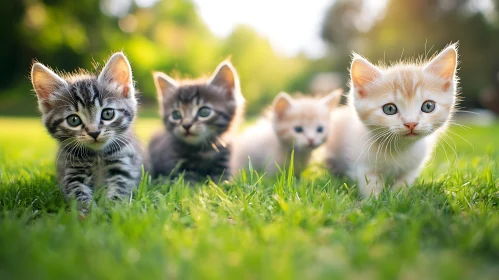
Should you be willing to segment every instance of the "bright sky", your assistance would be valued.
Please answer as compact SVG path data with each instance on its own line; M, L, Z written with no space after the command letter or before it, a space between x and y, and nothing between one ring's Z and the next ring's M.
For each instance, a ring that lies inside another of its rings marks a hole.
M325 51L325 45L320 37L321 25L327 10L334 0L308 0L306 1L294 0L192 0L197 6L200 15L215 35L222 37L226 37L239 24L244 24L252 26L258 33L268 38L273 48L277 51L287 55L294 55L302 51L312 57L320 57Z
M242 24L251 26L260 34L268 38L274 50L285 55L295 55L302 52L313 58L321 57L326 52L326 46L320 37L321 28L326 12L336 0L191 0L196 4L198 12L213 33L220 37L227 37L237 25ZM140 7L149 7L160 0L101 0L101 5L104 12L116 16L122 16L126 14L133 1ZM382 11L387 0L366 0L359 23L359 28L367 30L374 19Z

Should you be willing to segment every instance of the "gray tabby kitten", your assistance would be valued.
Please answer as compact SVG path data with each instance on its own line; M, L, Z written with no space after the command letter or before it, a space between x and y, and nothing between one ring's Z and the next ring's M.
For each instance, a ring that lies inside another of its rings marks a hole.
M243 111L244 99L240 91L239 80L236 71L229 61L224 61L217 68L212 76L207 81L195 82L183 81L179 83L163 73L155 73L154 78L157 91L161 114L166 131L154 136L149 145L149 156L151 163L151 176L156 177L161 175L176 177L182 173L187 181L193 182L205 179L209 177L215 181L228 179L231 175L229 168L231 133Z
M65 196L69 199L74 198L79 202L79 206L87 211L94 192L98 187L106 187L107 198L114 199L129 197L133 187L137 185L141 176L142 157L140 153L140 147L130 127L137 112L137 103L130 65L123 53L116 53L111 57L98 77L84 73L61 77L40 63L35 63L32 68L31 77L32 83L37 95L43 122L51 136L59 141L59 153L56 164L59 183Z

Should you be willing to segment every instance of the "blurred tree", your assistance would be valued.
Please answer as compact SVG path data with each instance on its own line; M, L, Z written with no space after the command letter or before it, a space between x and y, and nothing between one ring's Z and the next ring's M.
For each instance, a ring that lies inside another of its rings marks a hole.
M97 68L112 52L122 50L126 53L131 62L138 88L142 94L141 101L142 107L151 112L156 112L154 83L151 76L152 71L162 71L175 77L196 77L211 73L222 60L231 57L241 76L243 91L248 100L247 107L249 112L256 113L281 90L292 90L296 83L294 78L298 76L302 77L307 65L307 59L303 57L297 58L280 57L272 49L266 39L259 36L251 28L244 26L238 28L226 39L217 38L210 31L198 15L194 4L189 0L175 0L151 1L152 6L140 6L133 0L95 0L75 1L53 0L0 1L0 21L4 44L0 44L0 112L12 114L34 113L36 109L36 101L33 95L28 94L31 86L27 77L32 59L36 59L56 69L71 71L79 68L90 69ZM26 106L26 101L30 102L31 106Z
M287 58L276 55L267 39L260 36L251 28L247 26L238 26L232 33L223 43L222 53L228 57L232 57L232 61L237 69L240 76L242 89L248 105L246 110L250 114L256 114L265 106L271 103L274 97L281 91L293 91L297 89L291 86L294 79L300 75L306 70L307 60L303 58Z
M360 32L355 21L362 17L362 8L364 5L365 0L338 0L335 4L331 6L327 12L322 28L321 33L323 39L330 44L330 53L326 59L336 68L334 70L344 70L337 68L338 66L342 67L348 63L350 57L350 53L355 44Z
M378 19L374 17L372 26L359 26L358 22L370 22L365 18L371 16L367 13L362 13L360 7L366 7L367 0L357 0L355 1L338 1L333 4L326 17L323 27L323 38L330 44L333 49L330 56L337 57L348 57L351 49L364 55L373 61L395 61L405 57L413 57L426 58L444 47L451 42L459 42L460 62L460 74L462 91L465 97L463 105L468 106L478 106L478 92L492 82L490 74L499 62L498 14L484 6L477 5L481 1L467 0L448 1L444 0L421 0L417 1L403 0L388 0ZM348 61L339 59L337 65L330 67L334 69L348 67Z
M20 75L22 76L27 72L22 65L28 64L30 55L27 49L28 45L24 43L24 38L20 35L21 23L24 15L25 5L23 1L0 1L0 33L5 43L0 44L0 89L2 89L13 86Z

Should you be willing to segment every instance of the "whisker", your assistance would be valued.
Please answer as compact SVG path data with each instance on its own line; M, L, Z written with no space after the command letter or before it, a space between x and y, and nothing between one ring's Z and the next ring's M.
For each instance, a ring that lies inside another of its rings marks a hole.
M441 141L442 139L453 152L455 156L455 159L454 162L457 158L457 153L455 149L446 141L444 137L441 137ZM449 161L449 163L453 163L451 162Z
M376 133L369 138L364 144L362 147L361 154L360 152L359 156L354 163L354 166L366 151L366 154L370 148L379 137L381 133L381 135L385 132L383 131ZM375 139L373 140L371 142L371 139Z
M460 138L470 145L470 146L473 150L473 151L475 150L473 145L467 140L461 136L456 133L453 132L449 130L445 131L448 132Z
M384 137L387 136L392 132L388 131L384 136L380 144L379 146L378 144L378 149L377 149L375 158L375 162L374 166L377 171L378 155L381 149L382 152L383 147L385 142L387 141L388 137Z
M115 139L120 142L123 143L130 153L133 153L133 145L130 149L131 145L132 144L128 143L127 139L123 138L122 140L120 136L116 135Z
M463 113L467 113L471 114L480 115L480 113L471 111L463 110L457 109L459 110L454 111L456 112Z
M58 164L58 162L62 153L66 151L63 151L70 145L74 144L74 143L76 140L72 138L68 138L70 139L65 139L67 140L62 141L60 145L66 142L67 141L69 141L69 143L67 143L63 146L60 149L58 153L58 155L56 159L56 167Z

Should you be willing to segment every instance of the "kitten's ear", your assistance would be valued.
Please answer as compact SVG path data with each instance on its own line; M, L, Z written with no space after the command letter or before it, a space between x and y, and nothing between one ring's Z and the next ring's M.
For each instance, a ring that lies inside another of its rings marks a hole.
M34 63L32 67L31 74L31 79L33 86L38 98L40 109L42 112L46 109L49 109L49 106L47 102L51 94L53 94L58 88L62 87L67 86L67 82L51 70L40 63Z
M122 94L124 98L133 97L133 84L132 71L129 63L126 57L121 51L112 55L101 72L98 78L99 82L104 82L110 84L114 84Z
M354 58L351 65L350 72L352 82L355 89L361 89L381 76L382 74L381 70L359 55L354 54Z
M162 104L164 97L170 94L175 91L178 87L178 86L175 80L171 78L167 75L161 72L154 72L153 75L154 81L156 88L158 100L159 103Z
M224 61L218 65L214 73L209 80L208 83L209 84L222 87L226 89L228 93L232 96L236 95L240 91L239 87L239 78L237 73L235 69L229 61Z
M280 92L275 98L273 102L273 109L279 118L280 117L292 106L293 102L293 101L292 97L288 94L284 92Z
M343 92L343 89L338 89L333 91L326 96L322 98L321 99L322 102L327 105L329 109L332 109L338 106L339 102L340 103Z
M456 72L457 62L458 53L457 52L456 44L452 44L446 48L441 52L425 66L424 71L432 73L443 79L448 80L452 80L454 77Z

